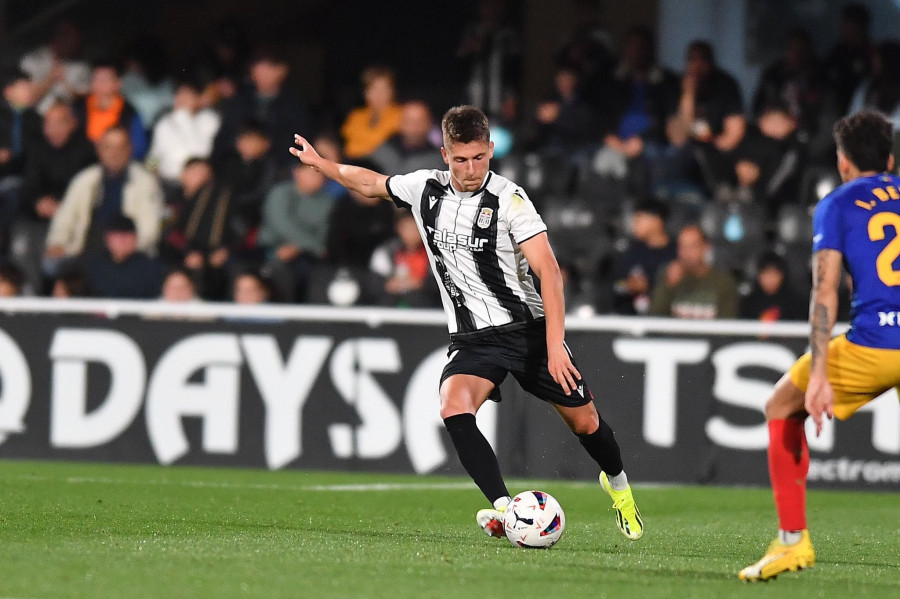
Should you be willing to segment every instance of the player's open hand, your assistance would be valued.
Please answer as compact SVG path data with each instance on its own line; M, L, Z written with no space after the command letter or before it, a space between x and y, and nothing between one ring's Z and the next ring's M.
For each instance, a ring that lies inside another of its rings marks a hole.
M822 429L824 415L830 419L833 417L834 395L832 387L826 377L813 375L810 379L805 396L805 409L813 419L816 427L816 436L819 436Z
M312 166L316 166L316 162L320 157L320 156L313 147L312 144L303 137L296 133L294 137L294 142L297 147L291 147L289 150L291 154L300 159L302 163Z
M548 370L552 377L562 388L566 395L569 395L578 388L578 383L582 378L579 372L572 362L569 354L563 345L555 347L548 347Z

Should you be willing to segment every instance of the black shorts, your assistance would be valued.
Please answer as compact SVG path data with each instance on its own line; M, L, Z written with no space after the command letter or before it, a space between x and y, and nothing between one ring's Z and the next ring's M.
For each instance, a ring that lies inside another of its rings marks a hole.
M469 339L456 339L451 342L448 354L450 358L442 373L440 385L450 376L461 374L477 376L492 381L496 385L489 398L495 401L500 401L499 387L509 372L523 389L542 400L567 407L579 407L592 401L593 395L583 380L576 380L579 389L567 396L560 385L552 378L548 370L545 322L540 320L521 328L482 335Z

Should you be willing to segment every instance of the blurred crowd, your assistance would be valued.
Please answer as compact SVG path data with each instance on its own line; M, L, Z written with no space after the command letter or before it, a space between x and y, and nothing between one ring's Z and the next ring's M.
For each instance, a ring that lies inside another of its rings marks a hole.
M137 44L119 60L84 61L80 30L71 22L59 22L47 43L30 51L3 73L0 109L0 295L74 297L435 307L441 303L411 214L351 192L298 163L287 151L296 132L308 136L321 155L391 174L444 167L435 106L407 94L389 66L371 65L360 74L359 106L342 115L310 108L302 94L290 85L290 61L276 45L248 46L224 36L191 68L165 69L149 44ZM496 149L494 170L522 184L545 220L566 280L569 309L579 313L647 314L688 318L803 319L809 286L810 209L837 184L831 126L840 115L875 108L900 124L900 42L871 42L868 11L860 5L845 6L839 39L826 57L817 57L808 30L792 30L779 59L764 70L752 98L744 98L736 79L716 63L715 47L700 39L688 45L681 74L657 65L654 31L636 26L617 45L599 21L593 2L580 2L577 22L561 40L546 98L522 97L522 37L497 0L486 0L456 42L458 66L469 74L459 100L479 106L490 116Z

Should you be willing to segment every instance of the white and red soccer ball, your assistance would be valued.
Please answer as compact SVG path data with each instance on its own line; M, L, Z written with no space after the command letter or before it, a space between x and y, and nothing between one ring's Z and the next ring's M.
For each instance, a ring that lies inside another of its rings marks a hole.
M565 529L565 515L558 501L548 493L541 491L534 490L520 493L513 498L507 507L504 516L504 529L508 539L515 546L525 548L549 548L559 541Z

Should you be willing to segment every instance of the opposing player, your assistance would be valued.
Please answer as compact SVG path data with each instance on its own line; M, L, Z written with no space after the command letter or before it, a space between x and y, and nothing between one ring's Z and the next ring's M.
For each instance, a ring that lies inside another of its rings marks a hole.
M427 249L433 272L439 285L450 332L449 361L443 372L440 385L441 415L462 465L493 506L479 511L475 520L489 536L504 538L502 518L510 497L493 450L477 427L475 415L488 398L499 401L499 385L510 372L524 389L552 405L600 467L600 485L612 498L619 530L634 541L643 535L643 523L635 504L612 429L601 417L564 341L564 297L559 268L546 234L546 227L524 191L516 184L488 170L493 153L486 116L471 105L451 108L442 118L443 155L448 171L426 170L390 177L362 168L334 163L321 157L304 137L296 136L292 155L344 186L370 197L391 198L398 206L411 209ZM529 265L542 282L539 296L528 272Z
M841 119L834 127L838 168L844 183L817 205L814 216L813 259L813 288L810 306L810 352L801 357L776 386L765 407L769 431L768 463L779 521L779 533L761 560L739 571L741 580L766 580L785 572L814 566L815 555L806 524L805 500L809 453L804 428L805 417L812 416L818 435L824 417L846 419L863 405L894 386L900 391L900 194L900 178L885 172L893 169L891 125L880 113L865 112ZM851 327L847 334L830 339L837 309L842 262L853 279Z

